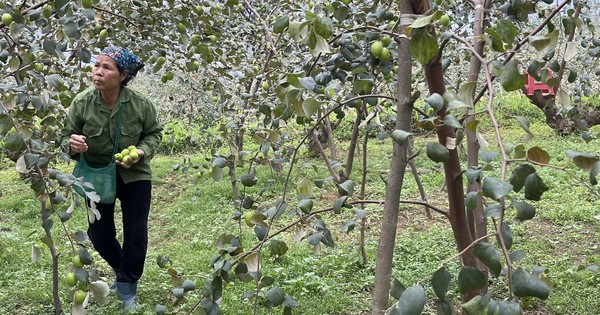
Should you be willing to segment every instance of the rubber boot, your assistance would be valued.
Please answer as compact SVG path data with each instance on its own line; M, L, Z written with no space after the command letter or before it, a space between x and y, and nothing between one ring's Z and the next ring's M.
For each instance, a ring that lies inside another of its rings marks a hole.
M126 282L116 282L117 290L117 296L119 300L123 301L123 309L125 313L131 312L135 312L137 309L136 296L137 298L137 282L132 283Z
M113 269L114 273L115 273L115 277L113 282L112 283L109 288L111 294L115 294L117 291L117 282L120 276L121 276L121 272L120 269L116 268L118 269Z

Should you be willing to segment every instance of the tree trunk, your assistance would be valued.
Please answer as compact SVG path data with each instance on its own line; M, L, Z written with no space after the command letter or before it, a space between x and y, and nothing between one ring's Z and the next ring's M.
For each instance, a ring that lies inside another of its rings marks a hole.
M457 149L449 150L449 158L444 164L445 180L447 188L450 222L453 232L458 252L465 250L473 241L472 235L470 231L466 213L464 197L463 176ZM443 72L441 64L437 57L431 63L425 66L425 74L430 93L437 93L441 95L446 91L443 76ZM448 139L456 138L456 134L455 129L446 125L442 125L437 128L438 142L446 147ZM470 248L461 256L463 265L477 267L477 261ZM466 302L476 295L472 292L467 292L462 294L462 301ZM445 114L445 106L438 113L442 118Z
M399 202L407 161L408 141L403 146L393 143L393 152L390 175L387 183L385 201L381 223L381 233L378 246L374 285L373 296L372 314L376 315L383 314L388 307L388 303L391 278L391 274L395 244L399 206ZM396 37L398 48L397 104L397 115L396 128L410 132L412 112L411 93L412 59L409 49L409 39ZM409 0L401 0L400 5L400 11L407 15L414 12ZM406 27L402 27L400 34L404 33Z
M489 6L489 1L481 0L473 0L473 5L475 9L474 28L474 37L475 39L474 48L479 55L483 57L484 49L484 41L480 39L484 32L485 11ZM469 213L469 221L473 239L478 239L487 235L487 223L485 219L482 199L481 195L477 195L477 207ZM467 160L469 168L477 168L479 165L478 161L480 148L479 143L476 136L476 132L466 127L465 129L467 140ZM481 62L478 58L472 57L471 60L469 74L469 82L477 82L481 68ZM481 182L475 181L468 185L468 192L479 191L481 187ZM487 278L488 270L484 263L478 262L478 267ZM487 285L478 291L478 294L483 295L487 292ZM474 116L469 116L465 122L467 123L475 119ZM471 96L471 100L475 98L475 91L474 89ZM472 113L475 110L471 109Z

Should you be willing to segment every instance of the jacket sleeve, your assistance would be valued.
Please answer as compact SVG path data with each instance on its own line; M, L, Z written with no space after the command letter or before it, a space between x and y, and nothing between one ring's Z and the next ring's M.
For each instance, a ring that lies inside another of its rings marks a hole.
M82 134L83 125L84 123L83 119L81 115L81 107L79 103L81 99L76 97L72 102L70 107L68 108L66 117L64 125L61 132L60 143L60 149L64 152L68 154L70 151L70 136L73 134ZM77 155L71 155L71 157L75 157Z
M152 159L156 153L156 151L161 141L162 137L163 126L158 117L157 109L151 101L146 99L145 101L146 105L143 115L142 131L142 135L140 141L136 147L144 151L144 157L148 159Z

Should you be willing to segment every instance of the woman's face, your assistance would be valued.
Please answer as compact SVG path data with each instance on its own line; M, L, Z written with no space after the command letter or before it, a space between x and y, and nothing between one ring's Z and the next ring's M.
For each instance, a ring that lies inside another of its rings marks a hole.
M93 83L96 88L101 91L106 91L114 89L119 89L122 81L126 78L126 72L120 73L116 63L111 57L104 55L99 55L96 59L95 64L92 70L92 77Z

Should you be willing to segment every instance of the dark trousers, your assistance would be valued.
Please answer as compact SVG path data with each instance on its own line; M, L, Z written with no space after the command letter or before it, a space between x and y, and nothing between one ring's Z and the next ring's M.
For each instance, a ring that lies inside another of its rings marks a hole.
M122 181L121 177L117 175L117 190L116 197L121 203L123 232L123 246L116 238L116 232L114 216L115 204L97 204L97 208L101 215L101 219L89 224L88 235L95 249L100 255L117 273L117 282L136 282L142 275L147 252L148 236L148 220L151 196L151 181L137 181L126 184Z

